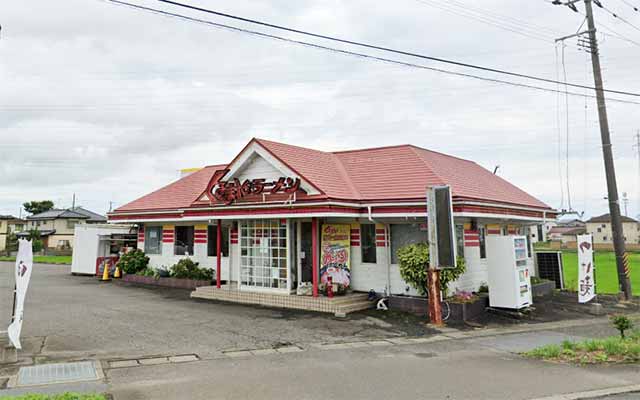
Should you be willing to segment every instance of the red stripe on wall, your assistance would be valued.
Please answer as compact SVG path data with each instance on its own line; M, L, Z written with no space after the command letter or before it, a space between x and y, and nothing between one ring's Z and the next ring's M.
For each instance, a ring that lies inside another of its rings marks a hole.
M360 242L355 241L351 241L350 244L351 246L355 246L359 247L360 246Z
M478 241L465 241L464 244L465 247L478 247L480 246L480 242Z
M376 229L376 234L383 234L384 236L385 230L386 229Z
M384 247L386 246L385 241L376 241L376 246L379 247Z

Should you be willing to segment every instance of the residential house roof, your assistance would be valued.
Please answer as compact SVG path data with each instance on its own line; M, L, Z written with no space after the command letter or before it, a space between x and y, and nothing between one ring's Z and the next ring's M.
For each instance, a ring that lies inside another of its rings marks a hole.
M447 184L451 186L454 198L516 205L551 210L549 206L474 162L411 145L403 145L346 151L328 152L261 139L253 139L247 146L256 143L320 191L321 197L339 200L362 201L395 201L424 200L426 187ZM188 208L202 195L217 170L225 169L227 164L206 167L164 187L118 208L115 212Z
M72 209L73 212L81 214L87 216L88 218L86 221L90 223L102 223L107 222L107 220L106 216L101 215L86 209L82 207L79 206Z
M594 217L588 220L587 223L604 223L611 222L611 217L609 213ZM636 223L639 222L632 218L622 215L621 216L621 221L624 222L629 222Z
M64 219L62 218L71 219L88 219L89 217L84 214L65 209L52 209L47 211L29 216L28 215L27 220L41 220Z

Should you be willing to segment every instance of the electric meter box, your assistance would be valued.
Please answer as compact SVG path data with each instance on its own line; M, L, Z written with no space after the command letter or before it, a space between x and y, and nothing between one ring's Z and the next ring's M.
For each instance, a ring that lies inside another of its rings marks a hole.
M521 309L532 305L532 296L529 267L527 253L527 244L525 236L508 236L486 235L486 250L488 270L490 307L513 309Z

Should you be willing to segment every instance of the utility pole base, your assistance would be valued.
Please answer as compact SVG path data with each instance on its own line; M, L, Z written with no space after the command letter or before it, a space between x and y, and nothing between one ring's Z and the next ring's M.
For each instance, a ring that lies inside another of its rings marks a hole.
M428 308L430 324L434 326L443 326L442 315L440 287L439 270L430 267L427 271L427 280L429 300Z

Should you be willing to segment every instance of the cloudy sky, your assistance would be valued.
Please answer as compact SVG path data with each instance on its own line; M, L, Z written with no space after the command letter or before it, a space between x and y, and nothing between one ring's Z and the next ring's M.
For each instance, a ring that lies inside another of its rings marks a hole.
M571 96L566 109L565 96L359 58L255 36L124 7L103 0L29 1L0 1L0 214L17 214L24 200L51 199L60 207L69 207L75 192L78 204L99 212L107 212L110 202L116 207L178 178L178 169L228 162L252 136L328 150L409 143L473 160L490 170L499 165L498 174L554 207L568 207L567 183L572 207L588 216L608 211L595 100ZM542 0L400 0L394 1L278 0L184 0L190 4L297 28L423 54L555 79L561 71L562 49L552 39L577 32L584 16ZM606 88L640 92L640 14L626 4L637 0L602 0L608 9L624 17L624 21L596 8ZM620 193L628 192L630 217L640 213L639 178L634 134L640 127L640 104L608 103ZM162 4L153 0L130 0L130 2L240 27L437 68L526 83L531 82L408 57L362 49L270 30ZM576 38L566 41L565 62L568 81L593 85L588 54L578 48ZM570 145L567 182L565 148L567 137ZM636 101L640 98L612 96Z

